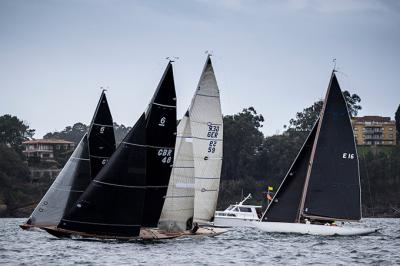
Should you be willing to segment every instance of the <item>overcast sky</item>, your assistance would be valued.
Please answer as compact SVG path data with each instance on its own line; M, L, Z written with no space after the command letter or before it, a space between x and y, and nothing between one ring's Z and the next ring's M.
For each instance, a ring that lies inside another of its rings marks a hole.
M251 105L266 118L263 131L268 136L282 131L284 126L296 113L324 96L333 66L332 59L337 58L338 78L342 89L358 94L362 98L360 115L380 115L393 117L400 101L400 1L350 0L205 0L158 1L112 0L0 0L0 115L8 113L19 117L36 130L35 138L39 138L48 132L61 129L78 121L89 124L101 92L100 87L108 87L108 98L114 121L132 126L146 107L157 85L167 63L164 57L175 56L181 58L174 63L175 82L178 100L178 118L183 115L194 92L206 58L205 50L213 51L213 62L221 95L223 114L234 114Z

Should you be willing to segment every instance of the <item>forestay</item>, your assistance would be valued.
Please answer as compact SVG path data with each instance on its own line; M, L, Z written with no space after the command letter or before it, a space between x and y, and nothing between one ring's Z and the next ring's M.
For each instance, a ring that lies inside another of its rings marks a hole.
M209 222L213 218L216 207L219 189L223 150L223 124L220 101L220 95L210 57L208 56L205 66L201 75L199 83L191 104L189 111L190 122L193 139L194 169L195 181L194 219L196 222Z

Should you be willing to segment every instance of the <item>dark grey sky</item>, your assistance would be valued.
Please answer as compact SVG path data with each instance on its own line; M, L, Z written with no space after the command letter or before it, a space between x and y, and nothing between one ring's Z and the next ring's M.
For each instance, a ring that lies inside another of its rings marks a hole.
M108 96L114 120L125 125L132 125L147 105L167 63L165 56L180 56L174 66L178 103L178 116L182 115L188 106L199 78L205 59L204 50L214 51L213 61L221 93L223 114L234 114L251 105L267 119L263 131L268 135L274 134L298 112L324 96L332 68L332 59L336 57L339 70L338 78L342 88L361 95L363 109L360 115L381 115L393 117L400 100L400 1L350 0L186 0L177 1L93 0L44 0L40 1L0 0L0 114L11 113L26 121L37 130L37 138L50 131L59 130L78 121L89 123L99 96L101 86L109 87Z

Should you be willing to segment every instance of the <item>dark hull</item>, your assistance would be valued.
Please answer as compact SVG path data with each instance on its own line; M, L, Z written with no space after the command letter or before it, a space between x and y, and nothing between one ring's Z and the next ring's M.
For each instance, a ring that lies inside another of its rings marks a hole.
M45 227L41 229L43 229L50 234L56 237L61 238L75 238L88 239L111 240L119 240L123 241L138 240L156 240L171 239L181 237L189 237L212 236L216 236L226 232L227 230L220 229L208 227L203 227L198 229L196 233L192 233L191 231L175 232L169 232L157 229L158 228L142 228L140 231L140 235L133 237L110 236L92 234L62 229L55 227Z

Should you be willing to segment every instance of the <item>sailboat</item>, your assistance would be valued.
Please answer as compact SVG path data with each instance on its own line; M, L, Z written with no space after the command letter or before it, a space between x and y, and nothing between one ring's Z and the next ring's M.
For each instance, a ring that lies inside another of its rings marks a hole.
M124 240L137 239L163 239L177 237L173 235L165 235L151 228L159 218L167 189L173 162L176 131L176 100L172 66L170 61L151 101L146 112L142 115L115 151L107 164L103 167L71 209L62 218L59 224L55 227L46 227L45 230L58 237L84 237L104 239L120 239Z
M206 223L211 220L216 206L219 187L219 180L221 168L222 152L222 117L218 89L210 57L208 56L201 75L200 80L190 106L178 125L177 132L176 155L165 202L158 226L161 230L189 235L217 235L225 232L225 230L201 226L199 229L197 223Z
M333 70L320 116L286 175L268 207L259 222L251 222L258 228L266 232L307 234L318 235L365 235L376 231L378 229L339 225L335 221L348 222L361 220L361 197L358 158L350 119L346 103L334 71Z
M106 96L104 89L101 95L88 132L83 137L69 159L44 196L34 210L26 222L19 226L23 229L38 228L50 226L56 226L60 221L64 213L68 211L75 202L87 187L90 182L107 161L115 149L115 141L112 117L109 108Z

